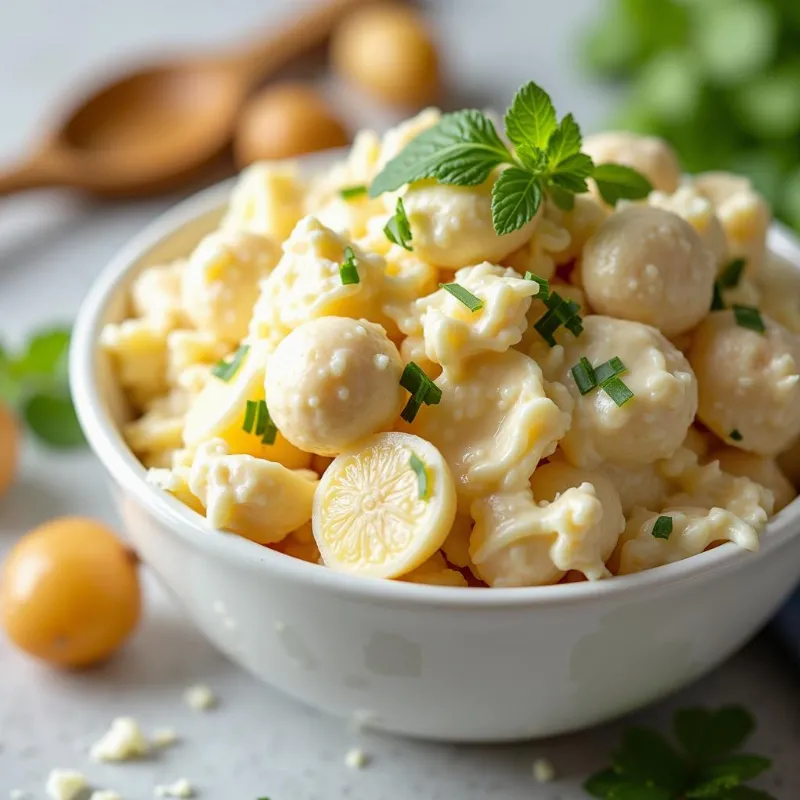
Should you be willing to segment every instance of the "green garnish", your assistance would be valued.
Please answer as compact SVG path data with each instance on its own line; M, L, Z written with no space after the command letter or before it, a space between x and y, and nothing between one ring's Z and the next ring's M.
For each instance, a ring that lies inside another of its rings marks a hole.
M541 277L530 271L525 272L524 279L532 281L539 285L539 290L535 297L543 301L547 300L549 296L549 281L546 279Z
M735 304L732 306L737 325L744 328L749 329L758 333L765 333L765 328L763 320L757 308L753 306Z
M249 350L249 345L241 345L230 358L226 357L221 360L211 368L211 374L224 381L230 381L237 372Z
M669 516L661 515L656 520L651 531L652 537L668 540L673 530L673 519Z
M743 436L738 429L734 429L729 433L729 438L734 441L739 442L743 440Z
M439 283L439 287L445 290L467 307L473 313L482 309L485 303L466 289L457 283Z
M351 247L349 246L344 248L344 261L340 266L340 277L343 285L348 285L357 284L360 282L355 255Z
M369 188L365 185L356 185L348 187L344 187L340 189L340 195L343 199L348 200L356 198L367 194Z
M619 357L614 357L594 368L586 357L582 357L576 365L571 368L571 372L581 395L585 395L598 387L608 394L619 407L623 405L635 395L618 376L626 372L626 367Z
M410 423L414 420L422 404L429 405L438 404L441 400L442 394L441 390L414 361L407 363L401 376L400 385L412 394L401 413L401 418Z
M746 260L742 258L736 258L729 262L724 268L718 277L717 282L721 288L728 289L737 287L740 282L744 270L746 265Z
M402 247L408 251L414 251L410 244L412 237L410 226L404 207L402 198L398 198L394 214L389 220L383 230L387 238L392 242Z
M633 168L615 164L595 165L589 156L581 152L582 134L573 116L569 113L559 122L550 96L534 82L528 82L518 91L504 117L505 131L513 146L513 153L503 142L490 119L481 111L469 109L443 115L437 124L418 135L387 163L370 185L369 195L375 197L421 179L432 178L445 185L474 186L483 183L499 165L509 165L499 175L492 189L492 218L495 231L500 235L508 234L522 227L535 216L546 192L559 208L568 209L574 205L574 195L589 191L587 179L593 178L603 198L612 205L620 199L642 199L652 191L652 184Z
M261 438L262 444L274 445L278 430L271 418L265 400L254 401L248 400L246 404L245 416L242 428L246 433L255 435Z
M726 308L723 297L721 288L719 282L714 282L711 306L710 307L710 311L724 310Z
M410 458L410 466L417 476L419 498L423 500L428 500L428 475L425 463L413 452Z
M84 444L85 440L73 406L68 384L68 371L67 367L70 336L70 328L53 328L33 334L21 352L13 354L0 346L0 400L8 404L25 422L32 433L45 444L55 448L70 448Z
M755 728L755 719L742 707L728 706L715 711L702 708L690 708L677 711L673 719L673 731L681 749L676 748L657 731L642 727L631 727L624 733L620 746L612 755L612 766L590 777L583 787L593 797L608 800L775 800L772 794L749 787L745 784L771 767L771 761L765 757L737 752Z
M534 325L535 329L551 348L557 344L555 337L555 333L562 325L572 332L577 338L583 330L582 321L578 314L580 306L572 300L565 300L556 292L549 293L544 302L548 310Z

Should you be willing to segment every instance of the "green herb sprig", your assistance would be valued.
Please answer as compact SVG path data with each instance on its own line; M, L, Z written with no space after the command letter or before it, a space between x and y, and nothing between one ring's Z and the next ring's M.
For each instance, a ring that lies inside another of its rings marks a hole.
M344 260L339 269L341 281L343 285L351 285L360 283L360 279L357 267L357 263L354 251L350 246L344 247Z
M344 187L339 190L339 193L342 199L347 200L355 199L366 195L368 191L368 187L365 185L353 185L355 186Z
M672 534L673 528L673 521L672 517L665 515L661 515L656 520L652 528L651 533L652 537L668 540Z
M255 435L261 438L262 444L273 445L277 436L278 430L270 415L265 400L256 401L248 400L246 403L245 415L242 428L246 433Z
M426 466L423 460L418 456L412 452L409 463L417 478L418 490L418 495L421 500L427 500L429 495L429 491L428 474Z
M482 309L484 304L482 300L470 292L464 287L457 283L439 283L439 287L446 291L467 307L470 311L474 313Z
M738 706L728 706L715 711L702 708L690 708L677 711L673 720L673 731L681 749L676 749L663 735L649 728L635 727L626 731L619 747L613 754L611 767L592 776L583 786L591 797L610 800L777 800L770 794L745 784L770 768L772 762L765 757L737 752L755 728L755 720L749 712Z
M215 364L210 370L212 375L226 382L230 381L238 371L246 356L249 350L249 345L241 345L232 356L224 358Z
M400 385L412 394L401 413L401 418L407 422L413 422L422 405L436 405L441 401L442 391L416 363L412 361L406 365L400 379Z
M383 230L385 235L391 242L400 246L408 251L414 251L411 245L412 237L410 223L406 214L402 198L398 198L394 214L389 220Z
M513 152L502 140L490 119L481 111L470 109L444 114L437 124L418 135L387 163L374 179L369 189L371 198L395 190L410 182L432 178L445 185L472 186L483 183L497 166L506 165L492 188L492 218L495 231L501 236L523 227L537 212L546 193L559 208L567 210L574 206L574 195L589 191L587 180L593 179L603 199L613 206L621 199L642 199L653 189L649 180L632 168L616 164L595 165L589 156L581 152L582 134L573 116L569 113L559 121L553 104L548 94L534 82L529 82L518 91L504 117L505 132L513 147Z
M28 428L40 441L54 448L66 449L83 445L85 441L71 399L68 383L68 352L70 340L70 328L56 327L33 334L23 349L17 353L8 352L0 344L0 400L8 404L25 422Z
M617 406L621 406L633 398L634 394L619 376L625 373L627 369L621 359L615 356L594 368L586 357L582 357L577 364L571 368L571 373L581 395L586 395L596 388L600 388L614 401Z

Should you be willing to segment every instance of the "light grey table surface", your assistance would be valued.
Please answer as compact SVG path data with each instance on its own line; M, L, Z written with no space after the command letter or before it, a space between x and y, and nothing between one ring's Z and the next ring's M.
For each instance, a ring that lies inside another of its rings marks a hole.
M627 720L584 733L538 743L498 747L454 747L355 733L342 723L299 706L240 672L207 644L148 576L146 617L139 633L120 655L104 667L81 674L56 673L27 660L0 638L0 799L16 787L43 799L46 776L52 767L80 768L98 786L116 789L128 800L152 798L154 785L185 776L197 785L200 797L216 800L293 800L347 798L358 800L477 800L487 797L568 800L584 797L579 787L584 775L603 764ZM169 51L170 47L231 43L253 28L301 5L290 0L137 0L6 0L0 3L0 158L19 153L77 80L103 72L109 60ZM91 280L123 241L179 198L99 206L62 194L42 193L0 201L0 338L15 343L36 326L72 319ZM447 65L464 103L503 105L521 82L534 77L551 91L561 110L574 110L589 129L599 124L612 98L584 82L573 66L568 42L596 4L593 0L446 0L429 4L445 36ZM637 715L636 721L663 725L676 705L744 703L757 713L760 725L751 748L775 758L775 771L762 784L783 800L800 798L800 690L797 672L767 638L761 637L710 676L668 702ZM115 522L99 465L90 454L58 455L28 444L18 485L0 504L0 552L6 551L20 534L54 515L80 512ZM88 762L87 748L117 715L134 714L147 729L171 724L183 738L178 746L151 760L118 766L98 766ZM327 87L352 115L353 125L387 123L391 117L335 85ZM181 701L183 687L198 680L209 684L220 697L220 708L207 714L192 712ZM560 778L553 784L537 785L530 766L541 755L552 760ZM358 743L372 758L364 771L352 772L342 764L345 751Z

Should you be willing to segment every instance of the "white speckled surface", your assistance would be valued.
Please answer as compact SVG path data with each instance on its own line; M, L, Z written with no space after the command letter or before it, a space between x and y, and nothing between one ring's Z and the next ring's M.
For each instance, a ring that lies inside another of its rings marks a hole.
M95 785L118 790L126 800L152 798L154 786L185 776L197 785L200 797L215 800L306 800L344 797L356 800L479 800L490 797L548 800L579 800L581 778L603 763L625 722L556 740L510 747L452 747L355 734L340 721L322 717L261 686L216 654L148 577L148 615L140 632L122 654L103 668L80 674L55 673L30 662L0 641L0 799L17 787L43 799L46 775L53 766L81 768ZM292 1L244 0L140 0L136 4L95 0L6 0L0 7L0 157L17 154L77 77L92 74L107 58L141 54L169 47L228 41L291 8ZM99 206L69 196L45 193L0 201L0 338L16 341L36 325L71 319L91 279L125 239L178 198ZM534 76L551 90L560 107L576 110L588 128L599 122L609 96L587 85L569 68L568 33L596 3L591 0L555 4L541 0L442 0L430 4L447 36L447 62L468 103L502 105L520 82ZM795 668L763 637L709 677L666 704L637 715L636 722L663 723L674 705L744 702L757 713L761 724L750 749L773 756L777 768L762 784L782 800L800 797L800 689ZM99 467L89 454L55 455L30 446L25 454L21 480L0 506L0 551L6 551L20 533L55 514L88 513L114 521ZM150 760L116 766L90 764L86 751L116 715L134 714L147 730L175 726L183 741ZM194 682L208 683L220 697L220 707L204 715L183 704L182 689ZM359 123L387 121L388 116L331 86ZM552 760L560 777L555 783L539 787L532 777L532 762L542 755ZM352 746L361 746L372 761L362 772L347 770L343 757Z

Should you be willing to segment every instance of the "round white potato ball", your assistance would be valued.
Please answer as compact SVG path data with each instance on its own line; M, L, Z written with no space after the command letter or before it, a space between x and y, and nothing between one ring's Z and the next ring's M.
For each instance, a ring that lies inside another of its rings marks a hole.
M735 476L746 477L771 491L774 498L774 512L778 512L790 503L797 495L795 488L774 459L747 452L734 447L725 447L713 453L713 459L717 459L723 471Z
M301 450L324 456L336 455L376 432L390 428L401 410L404 392L399 383L404 366L397 348L387 337L382 327L369 321L340 317L323 317L301 324L281 342L269 359L265 381L266 401L272 419L283 436Z
M674 336L691 329L706 315L711 303L716 272L716 260L711 250L705 246L697 233L688 222L674 213L655 207L631 205L612 214L585 245L581 268L581 281L589 303L598 313L639 322L656 327L667 336Z
M494 180L490 179L483 184L469 187L442 185L429 180L411 184L402 199L411 226L414 254L423 261L437 266L454 269L487 261L497 263L527 242L538 225L542 206L533 219L519 229L506 235L498 235L493 228L491 208L491 193Z
M584 317L584 331L579 338L567 338L562 365L545 376L566 385L575 402L571 428L560 443L564 455L573 466L588 468L598 467L605 462L628 464L649 464L658 459L668 457L680 447L697 410L697 383L689 363L681 352L654 328L634 322L596 315ZM594 368L615 357L620 358L626 369L619 377L635 396L619 407L606 391L598 387L581 396L570 369L585 356Z
M778 455L800 432L800 338L762 314L764 334L739 325L732 310L711 313L696 330L688 354L699 384L698 418L720 438L741 449L766 456Z
M647 177L655 189L665 192L672 193L677 189L681 174L680 166L676 153L665 140L656 137L639 135L627 132L615 132L611 131L591 135L585 138L582 149L596 164L615 163L631 167Z
M212 333L219 341L238 342L246 336L253 308L259 295L259 284L274 268L281 256L280 247L267 237L246 231L221 229L205 237L192 253L182 275L182 293L184 312L196 329Z

